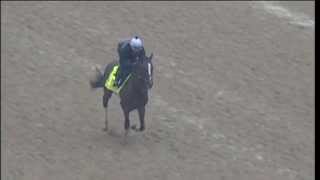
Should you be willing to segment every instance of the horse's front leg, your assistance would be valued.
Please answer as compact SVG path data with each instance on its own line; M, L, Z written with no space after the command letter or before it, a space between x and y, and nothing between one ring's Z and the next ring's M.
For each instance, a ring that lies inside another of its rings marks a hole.
M140 123L140 127L139 131L144 131L145 127L145 120L144 122L145 114L145 107L143 106L139 108L138 107L138 111Z
M129 116L129 111L124 108L122 108L124 114L125 120L124 122L125 136L127 136L129 132L130 123Z
M108 102L111 97L112 93L111 91L104 89L103 101L103 105L105 109L105 127L103 129L104 131L108 131Z

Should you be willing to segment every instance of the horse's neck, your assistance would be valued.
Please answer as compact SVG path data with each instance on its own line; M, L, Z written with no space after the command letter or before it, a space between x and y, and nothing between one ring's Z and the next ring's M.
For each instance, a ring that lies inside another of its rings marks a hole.
M143 86L139 84L137 79L136 78L134 74L132 74L130 79L128 81L126 85L125 87L124 85L123 91L122 89L124 95L129 96L136 96L141 94Z

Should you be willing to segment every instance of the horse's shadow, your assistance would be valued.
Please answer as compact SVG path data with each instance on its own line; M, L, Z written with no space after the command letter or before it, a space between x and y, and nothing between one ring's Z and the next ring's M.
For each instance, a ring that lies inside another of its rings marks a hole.
M93 137L92 136L92 140L98 144L95 145L102 146L109 148L115 148L122 147L126 146L127 148L131 146L140 145L145 141L148 140L145 136L144 134L132 130L126 135L125 136L125 132L116 130L117 129L111 129L111 128L106 132L102 130Z

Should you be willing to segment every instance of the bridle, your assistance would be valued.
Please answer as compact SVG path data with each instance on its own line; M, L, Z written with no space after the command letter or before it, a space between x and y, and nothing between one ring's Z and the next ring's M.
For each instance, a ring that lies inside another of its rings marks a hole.
M134 70L132 75L133 75L139 80L143 81L148 87L149 88L153 87L152 86L152 82L153 84L152 79L152 66L151 62L143 62L148 60L148 57L144 57L141 61L141 59L136 60L133 64ZM141 66L145 64L142 63L147 63L147 77L138 72L136 68L142 68L137 66Z

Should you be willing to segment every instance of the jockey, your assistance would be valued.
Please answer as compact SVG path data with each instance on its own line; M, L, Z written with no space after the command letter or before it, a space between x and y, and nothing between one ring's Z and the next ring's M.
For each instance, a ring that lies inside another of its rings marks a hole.
M120 87L123 82L127 76L131 73L132 69L132 64L137 60L140 58L144 58L145 56L145 52L142 41L137 35L130 40L126 40L122 41L118 44L119 63L120 65L118 74L116 78L116 86Z

